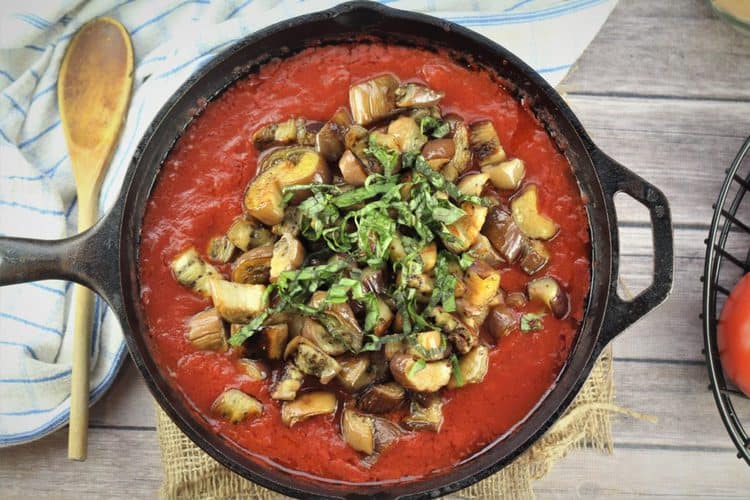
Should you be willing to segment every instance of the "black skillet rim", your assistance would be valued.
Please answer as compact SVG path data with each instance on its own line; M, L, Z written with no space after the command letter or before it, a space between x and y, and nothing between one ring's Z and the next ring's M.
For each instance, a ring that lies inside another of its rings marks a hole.
M556 130L549 130L556 141L571 139L580 141L586 157L581 160L590 164L593 173L592 180L600 190L589 195L604 198L605 194L596 173L596 165L588 153L595 148L573 114L553 89L532 69L508 51L483 36L454 24L424 15L400 11L368 2L350 2L319 13L310 14L272 25L236 42L189 78L162 108L136 151L131 168L134 172L160 122L169 115L172 107L192 86L237 51L276 31L292 28L312 21L330 19L341 15L356 14L358 10L373 11L385 17L396 17L438 27L446 31L452 31L474 43L490 47L493 52L521 70L528 81L521 83L537 89L557 109L569 130L568 136ZM558 378L560 383L574 356L586 356L586 360L578 362L578 371L566 378L566 393L552 389L549 394L559 392L557 405L524 440L501 459L480 467L475 471L447 481L439 481L442 477L452 475L452 470L402 485L389 485L376 496L421 497L443 495L468 486L490 475L509 463L541 437L570 404L582 385L604 343L599 342L607 303L606 296L593 308L590 295L585 318L574 347ZM242 465L233 450L221 450L232 444L212 436L206 436L206 431L192 419L183 418L192 411L167 393L174 391L163 378L157 380L158 373L154 374L142 355L141 347L131 335L126 335L131 354L160 405L190 439L228 468L257 483L288 495L316 496L318 492L312 492L298 484L288 485L289 475L279 480L276 470L270 469L259 472ZM592 269L592 291L596 280L610 284L612 269L607 260L617 259L608 239L603 245L598 269ZM593 216L599 214L602 236L606 236L607 230L614 219L611 209L605 202L597 209L587 206L591 230ZM140 223L125 219L122 225L122 241L138 241L138 235L131 234L140 228ZM125 302L126 317L138 316L138 307ZM127 267L127 258L121 261L121 276L132 275L133 271ZM128 193L126 205L132 205L132 198L138 198L130 184L126 189ZM535 411L524 421L539 420L539 411ZM413 485L431 483L437 483L425 488L408 488ZM491 449L465 465L492 454ZM390 491L393 487L407 489L403 494ZM358 497L364 495L341 491L347 497ZM233 75L227 86L244 74ZM598 257L592 244L592 262ZM546 395L539 407L549 400ZM551 118L542 122L550 126ZM584 343L584 330L589 330Z

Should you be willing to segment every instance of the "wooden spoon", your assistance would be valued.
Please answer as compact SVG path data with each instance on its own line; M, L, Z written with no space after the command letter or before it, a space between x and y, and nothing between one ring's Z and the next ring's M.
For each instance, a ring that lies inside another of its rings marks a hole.
M129 102L132 86L133 62L133 50L129 32L118 22L109 18L98 18L84 25L71 40L62 61L57 89L60 114L76 184L78 200L78 232L85 231L98 220L98 201L102 180L119 135ZM68 448L68 458L75 460L85 460L87 455L87 428L88 424L90 340L93 299L92 291L77 284L74 290L74 329L71 390L71 405ZM91 255L91 259L107 257Z

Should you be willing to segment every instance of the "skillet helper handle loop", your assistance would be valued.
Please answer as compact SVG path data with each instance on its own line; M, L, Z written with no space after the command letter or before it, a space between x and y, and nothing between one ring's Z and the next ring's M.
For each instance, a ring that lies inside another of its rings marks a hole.
M592 152L592 157L599 173L605 193L605 198L611 218L610 224L613 258L612 273L607 310L602 331L602 348L616 336L666 300L673 287L674 253L673 232L669 204L667 198L660 190L614 160L601 151L597 149ZM617 286L619 278L619 241L614 196L618 193L625 193L645 206L649 212L653 238L654 262L651 285L630 301L622 300L617 293Z

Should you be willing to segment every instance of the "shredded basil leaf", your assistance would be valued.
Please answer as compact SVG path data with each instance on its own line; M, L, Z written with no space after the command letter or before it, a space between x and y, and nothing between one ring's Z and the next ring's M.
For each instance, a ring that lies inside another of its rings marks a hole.
M420 121L420 132L425 135L430 135L435 138L444 138L450 131L450 127L449 123L432 116L425 116Z
M407 334L392 334L379 337L372 335L370 336L370 340L363 346L362 351L366 352L371 351L379 351L385 344L390 343L397 342L401 342L407 338Z
M240 346L247 340L250 338L262 328L263 322L267 319L270 314L268 310L264 311L258 316L242 327L230 337L228 341L231 346Z
M400 154L398 151L389 149L374 142L371 135L368 142L368 147L364 150L366 154L373 155L383 167L386 176L391 176L398 165Z
M443 177L440 173L433 170L421 155L416 158L414 165L414 170L427 178L431 185L438 190L447 193L449 197L458 202L467 202L482 206L489 206L489 199L480 196L468 195L461 193L457 186Z
M456 387L462 387L465 383L460 367L458 358L454 353L451 357L451 360L453 375L455 381Z
M426 361L423 359L417 359L414 363L409 370L406 377L412 378L421 371L426 368Z
M468 269L474 262L474 258L470 255L468 253L464 253L460 256L459 261L459 263L460 267L464 270Z

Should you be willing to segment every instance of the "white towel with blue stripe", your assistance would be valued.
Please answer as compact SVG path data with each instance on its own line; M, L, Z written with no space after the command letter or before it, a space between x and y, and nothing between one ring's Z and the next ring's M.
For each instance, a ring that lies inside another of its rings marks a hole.
M75 189L56 102L56 82L59 65L69 39L82 24L96 16L108 15L121 21L133 37L136 67L132 102L120 143L103 184L100 207L103 212L114 203L134 148L160 106L193 72L234 41L258 29L285 18L329 7L338 2L327 0L58 0L27 0L23 2L1 2L0 13L0 235L52 239L65 237L75 232L76 210ZM56 280L0 288L0 447L36 440L66 424L69 416L72 322L69 318L72 296L70 284ZM554 85L561 80L601 27L617 0L381 0L393 7L425 12L460 23L499 42L530 64ZM120 325L100 299L96 299L91 358L91 403L97 400L111 385L126 354Z

